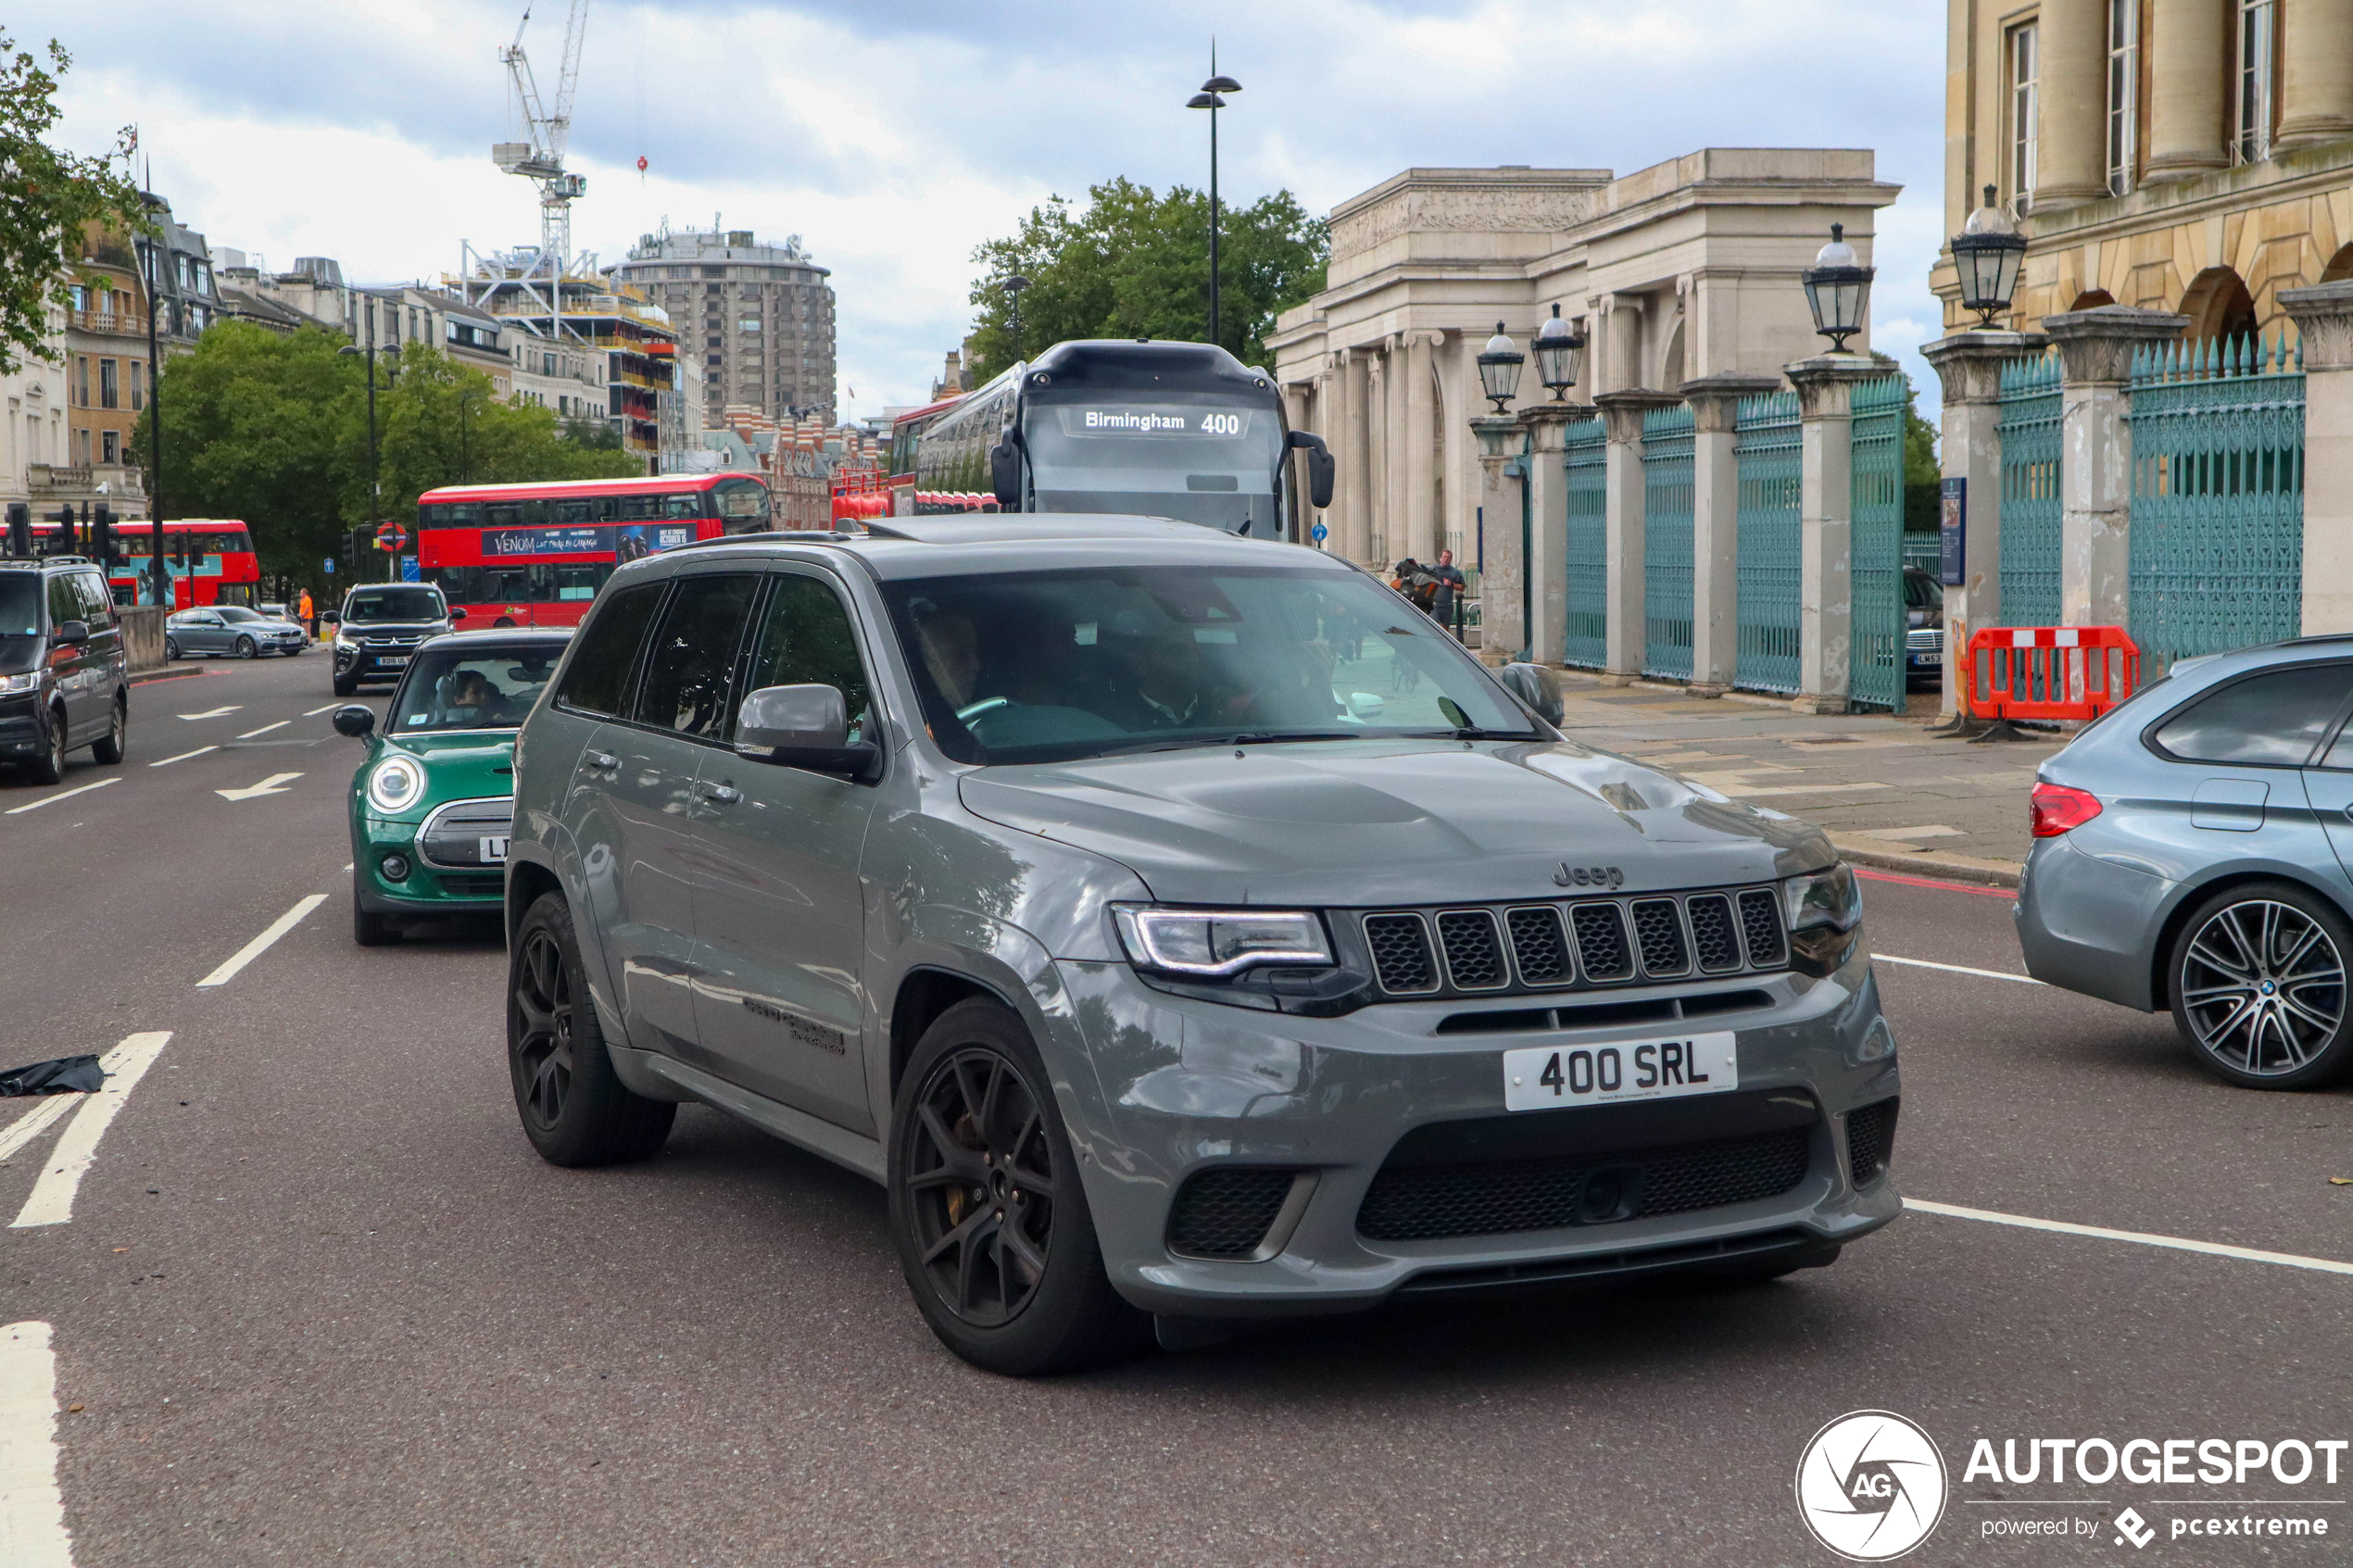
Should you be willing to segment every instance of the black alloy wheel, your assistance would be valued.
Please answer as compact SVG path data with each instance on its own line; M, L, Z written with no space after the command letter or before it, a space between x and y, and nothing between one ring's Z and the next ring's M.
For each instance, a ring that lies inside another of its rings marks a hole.
M62 781L65 770L66 745L66 720L62 709L52 709L41 711L40 734L41 749L26 765L33 782L38 784L54 784Z
M257 655L257 646L251 635L240 635L235 646L236 656L241 659L253 659Z
M584 1166L642 1159L656 1152L668 1138L677 1105L639 1096L621 1082L613 1067L585 979L568 908L560 894L548 893L535 901L517 931L510 960L508 1033L511 1084L525 1135L545 1160L562 1166Z
M2177 1024L2204 1066L2233 1083L2250 1087L2300 1088L2331 1082L2353 1066L2353 1030L2347 1027L2347 954L2353 951L2353 928L2334 908L2302 888L2278 882L2240 887L2220 895L2192 914L2175 946L2171 987Z
M167 634L165 641L165 650L168 662L178 660L181 657L180 649L175 638Z
M108 733L92 745L94 758L99 764L115 765L123 762L127 746L127 696L119 694L111 706Z
M518 1104L528 1128L545 1136L560 1126L573 1077L574 1010L570 980L552 933L543 925L528 935L518 956L510 1005L522 1021L510 1052Z

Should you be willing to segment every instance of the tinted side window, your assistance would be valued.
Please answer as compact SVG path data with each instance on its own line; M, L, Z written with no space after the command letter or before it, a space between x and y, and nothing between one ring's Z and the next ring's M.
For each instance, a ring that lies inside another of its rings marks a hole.
M587 713L616 716L629 712L635 690L631 681L648 626L667 584L658 583L629 588L598 608L583 632L557 698L561 705Z
M806 576L789 575L777 577L762 616L761 633L747 691L777 685L819 684L842 690L855 744L870 708L870 688L851 621L837 594L826 583Z
M2306 664L2260 674L2218 689L2163 723L2153 738L2170 754L2183 760L2289 767L2302 767L2328 728L2353 683L2353 666Z
M732 719L736 659L760 579L751 573L689 577L679 582L656 633L635 714L640 721L691 735L718 738Z
M112 596L103 577L94 572L75 574L74 581L84 604L83 617L94 634L113 626Z
M53 630L66 621L83 618L83 608L72 583L73 573L61 572L49 577L47 592L50 622Z

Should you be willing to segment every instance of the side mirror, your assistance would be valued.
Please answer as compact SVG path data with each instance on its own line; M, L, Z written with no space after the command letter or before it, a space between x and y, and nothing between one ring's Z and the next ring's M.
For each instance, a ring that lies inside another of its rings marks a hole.
M769 763L849 776L862 781L873 776L879 767L880 750L870 740L850 744L845 699L840 689L824 684L763 687L746 695L738 709L735 748L740 756Z
M364 738L374 729L375 716L371 709L362 704L350 704L336 709L332 716L332 724L339 734L353 738Z
M467 619L468 612L463 607L450 607L447 610L447 619L454 623Z
M1557 676L1550 668L1533 663L1515 662L1504 666L1498 673L1498 678L1506 689L1531 711L1550 723L1558 725L1564 718L1564 707Z
M1331 506L1336 487L1337 464L1322 436L1303 431L1293 431L1289 433L1287 444L1290 449L1305 449L1308 453L1309 500L1312 507L1320 510Z
M1000 511L1015 511L1020 508L1022 498L1021 467L1019 453L1009 436L991 447L989 454L991 482L995 499Z
M86 622L81 620L69 620L57 624L55 630L54 642L60 646L69 646L87 644L90 634Z

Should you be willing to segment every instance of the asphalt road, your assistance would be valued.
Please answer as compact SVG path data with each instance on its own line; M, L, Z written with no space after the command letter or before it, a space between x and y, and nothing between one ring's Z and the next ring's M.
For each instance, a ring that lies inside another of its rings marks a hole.
M2353 1481L2140 1486L1963 1480L1977 1438L2347 1438L2353 1275L1917 1211L1829 1268L1754 1288L1680 1285L1327 1321L1082 1377L1019 1384L971 1371L937 1346L912 1308L886 1239L880 1189L707 1110L686 1109L664 1154L635 1168L570 1173L541 1164L517 1130L502 1061L502 954L496 931L454 927L376 950L351 943L343 802L357 750L328 730L328 659L321 652L138 687L126 765L75 762L60 787L0 782L0 1066L171 1032L98 1146L67 1222L0 1233L0 1322L50 1324L62 1512L76 1563L1829 1563L1793 1503L1792 1478L1807 1436L1843 1411L1881 1408L1918 1421L1951 1466L1952 1505L1911 1562L2342 1562ZM1984 1210L2324 1259L2353 1259L2347 1093L2266 1095L2224 1088L2191 1067L2166 1022L2003 979L1882 962L1907 1082L1895 1170L1907 1196ZM1873 880L1868 930L1879 953L2015 974L2007 897ZM2176 1516L2283 1499L2335 1525L2332 1538L2201 1544L2164 1534ZM0 1216L17 1214L53 1160L53 1133L0 1163ZM223 985L196 983L311 894L326 900ZM2069 1540L1986 1536L1991 1521L2076 1516L2100 1528ZM2144 1552L2112 1539L2107 1521L2129 1504L2161 1531ZM281 772L280 795L223 797Z

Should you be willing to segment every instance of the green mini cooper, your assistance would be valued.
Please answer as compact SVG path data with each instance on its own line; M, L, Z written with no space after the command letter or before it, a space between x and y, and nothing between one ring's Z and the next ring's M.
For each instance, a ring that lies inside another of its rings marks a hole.
M369 753L355 775L349 802L355 940L365 947L394 941L406 922L463 914L496 914L500 910L512 805L514 734L556 668L572 633L567 630L501 630L450 633L430 638L420 646L395 694L381 727L371 708L356 703L335 710L333 724L341 733L365 741Z

